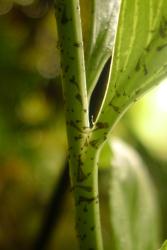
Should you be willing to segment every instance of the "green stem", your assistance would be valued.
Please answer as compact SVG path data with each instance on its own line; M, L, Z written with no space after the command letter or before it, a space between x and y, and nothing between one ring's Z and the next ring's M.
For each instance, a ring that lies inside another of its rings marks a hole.
M95 155L97 151L93 148L89 148L86 154L86 157L83 164L84 174L81 171L80 176L82 180L75 183L77 183L73 188L75 198L76 216L76 226L78 233L78 237L80 245L80 249L85 250L102 250L103 248L102 244L101 229L99 213L99 208L98 185L98 174L97 161Z
M69 159L71 182L73 189L75 201L76 215L76 225L79 244L81 250L102 250L101 230L99 213L98 190L98 172L96 158L97 148L89 144L91 131L90 132L88 105L86 83L85 67L83 43L79 0L56 0L55 4L56 6L56 16L59 38L59 42L61 57L63 90L65 99L66 117L68 142L69 146Z

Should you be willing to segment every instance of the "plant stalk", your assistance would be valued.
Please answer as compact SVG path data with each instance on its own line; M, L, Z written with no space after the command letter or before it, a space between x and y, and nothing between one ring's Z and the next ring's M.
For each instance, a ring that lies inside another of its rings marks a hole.
M67 133L69 149L69 159L71 183L75 201L76 217L76 227L80 250L102 250L102 242L99 210L98 187L98 173L96 157L97 147L93 144L89 144L91 132L89 121L89 115L86 82L85 67L84 54L82 32L80 12L80 5L79 0L55 0L57 26L59 38L59 43L61 60L62 74L62 79L65 102L66 115Z
M73 191L75 199L76 217L76 223L77 237L79 241L80 249L83 250L102 250L103 248L102 244L102 240L100 220L99 206L98 185L98 175L97 160L95 156L96 152L95 148L89 148L86 154L86 158L84 159L82 167L80 167L80 172L77 179L73 179Z

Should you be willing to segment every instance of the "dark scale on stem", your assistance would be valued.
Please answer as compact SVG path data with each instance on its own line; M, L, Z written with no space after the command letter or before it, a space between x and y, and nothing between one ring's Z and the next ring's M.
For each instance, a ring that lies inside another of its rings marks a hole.
M61 53L64 53L64 49L62 47L60 50Z
M74 75L69 79L70 83L74 84L76 87L77 89L78 87L78 85Z
M78 6L77 4L76 8L79 12L80 9L79 4Z
M117 97L121 97L121 93L120 92L119 93L117 89L115 92L115 93Z
M167 34L167 20L163 17L162 16L161 25L160 23L159 33L162 38L166 38Z
M123 91L122 96L126 97L130 99L130 97L126 92L124 88Z
M78 131L82 133L83 132L80 127L77 126L74 121L71 120L67 125L68 125L74 128Z
M89 177L88 173L87 176L83 171L81 166L79 164L77 174L77 180L78 182L82 182L88 178Z
M69 70L69 65L66 65L64 69L64 70L66 74Z
M107 136L105 134L103 137L104 142L107 138Z
M152 42L150 42L145 49L146 52L149 53L151 49Z
M135 69L137 72L140 71L141 67L141 59L140 57L136 65Z
M81 154L79 154L78 157L78 164L79 166L83 166L83 161L81 159Z
M71 151L73 149L72 145L71 148L70 146L68 150Z
M73 61L75 58L73 56L69 56L69 59Z
M58 7L55 3L55 9L59 12L61 13L62 11L62 9L59 5Z
M81 183L82 182L86 180L90 175L91 174L85 174L83 171L82 167L80 166L78 167L77 176L77 182ZM84 190L87 191L89 190Z
M112 101L111 103L110 101L109 106L111 106L114 111L119 114L121 113L119 107L116 106L112 104Z
M88 211L87 207L85 206L83 210L85 214L86 213L88 212Z
M108 132L104 132L106 133L103 133L104 138L107 138Z
M106 122L97 122L96 125L96 129L104 129L109 128L109 124Z
M157 51L160 51L166 47L167 47L167 43L166 43L162 45L157 47Z
M141 94L142 93L142 89L140 88L139 90L138 88L135 92L136 97L137 96Z
M85 234L83 234L81 238L81 240L83 240L88 236Z
M93 140L89 142L91 143L90 144L93 148L98 149L99 144L98 146L98 144L99 140Z
M82 135L79 135L74 137L75 141L81 140L82 139Z
M93 201L98 202L98 195L95 197L91 197L91 198L83 196L80 196L78 200L78 205L80 205L82 203L88 203L88 204L93 202L95 202Z
M84 144L84 145L86 148L89 144L88 138L86 138Z
M82 99L80 94L79 93L75 96L76 98L82 106Z
M68 22L72 20L72 19L67 17L66 10L64 7L62 14L61 23L64 25L68 23Z
M145 63L143 62L142 61L141 56L138 60L137 64L136 65L135 69L137 72L141 70L142 68L143 70L145 75L149 74L148 73L147 67Z
M78 48L82 47L82 43L80 42L76 42L72 45L77 48Z
M148 74L148 70L146 64L143 64L144 75L147 75Z
M64 7L64 5L65 4L61 3L54 2L54 6L56 10L60 13L61 13Z
M81 120L77 120L74 122L79 123L81 122Z
M84 130L89 130L89 127L88 126L84 126L83 129Z

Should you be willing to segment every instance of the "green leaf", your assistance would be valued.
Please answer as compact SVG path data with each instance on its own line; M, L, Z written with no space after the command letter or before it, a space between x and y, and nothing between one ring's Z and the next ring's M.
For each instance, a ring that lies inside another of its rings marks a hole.
M84 25L87 29L85 43L85 57L86 71L87 79L88 93L89 98L93 90L101 72L107 60L111 57L113 45L116 29L118 19L119 1L117 0L112 1L110 0L100 1L102 0L81 0L81 9L83 12L82 18ZM84 30L85 32L85 27Z
M110 169L110 189L109 193L110 203L110 220L112 228L112 236L113 240L112 245L112 250L153 250L158 249L159 239L159 221L157 203L153 185L146 170L146 168L138 154L134 150L124 143L118 140L107 141L104 148L110 147L110 161L108 162L108 166L113 166ZM101 150L100 157L100 164L107 163L103 161L104 156Z
M162 246L159 250L167 250L167 241L165 241Z
M122 0L118 26L116 38L113 51L113 57L109 82L109 86L103 107L101 113L98 118L97 123L104 123L108 125L100 131L95 130L94 139L98 140L106 135L128 108L131 105L148 90L157 84L165 77L167 77L167 0L156 1L158 0Z

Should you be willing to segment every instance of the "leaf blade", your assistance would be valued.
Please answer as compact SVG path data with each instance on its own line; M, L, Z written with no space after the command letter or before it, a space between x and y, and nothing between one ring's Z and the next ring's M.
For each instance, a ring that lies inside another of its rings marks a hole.
M90 97L93 90L99 77L101 71L107 61L111 56L115 35L118 17L119 1L117 0L112 1L108 0L104 1L98 0L91 0L91 6L88 7L91 8L90 27L85 50L86 73L87 77L88 96ZM85 8L87 3L85 1L85 5L81 2Z
M162 246L159 250L167 250L167 241L165 241Z
M108 127L100 131L94 130L93 136L95 139L103 141L103 139L111 130L128 108L141 97L144 93L157 84L165 77L167 77L167 2L164 0L158 2L154 0L145 1L143 0L123 0L121 7L117 33L114 48L112 65L109 80L109 86L101 113L98 118L97 123L100 122L108 123ZM128 14L130 10L131 15ZM130 26L132 22L134 25Z
M110 182L109 198L110 216L110 221L112 229L111 232L113 240L112 244L113 250L122 250L126 249L131 250L150 250L157 249L159 244L160 229L159 220L159 210L157 206L157 201L153 184L151 181L145 166L137 153L131 148L128 145L117 139L109 140L104 144L104 151L102 147L100 153L99 162L101 167L105 168L108 173L107 181Z
M120 250L126 249L137 250L150 250L157 249L159 241L158 222L158 210L156 204L155 193L154 195L153 187L142 161L135 151L125 144L119 141L115 141L112 145L112 149L114 153L115 157L112 161L113 169L113 178L111 191L110 196L111 194L110 208L113 215L111 222L113 226L115 232L115 236L117 241L117 249ZM126 225L120 224L118 226L118 220L124 221ZM117 206L122 205L120 214L117 210ZM119 204L119 199L117 196L117 192L121 193L120 194L120 200L123 201ZM121 242L121 237L123 238ZM146 233L149 232L149 235Z

